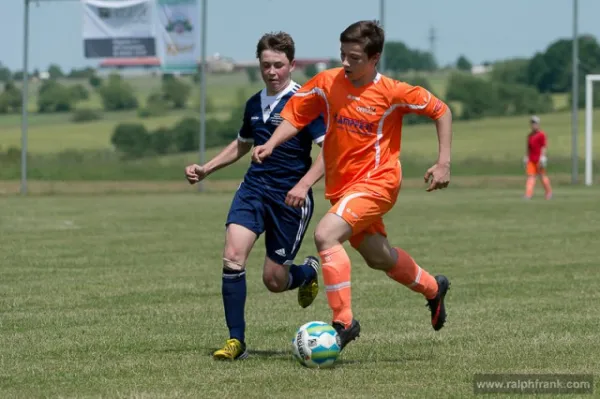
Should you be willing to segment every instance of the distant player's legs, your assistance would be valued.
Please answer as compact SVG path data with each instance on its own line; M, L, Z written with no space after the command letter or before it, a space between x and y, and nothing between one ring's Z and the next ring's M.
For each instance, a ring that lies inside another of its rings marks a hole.
M439 275L434 277L418 265L412 257L405 251L399 248L392 248L388 241L382 221L377 221L368 229L369 233L363 233L351 238L352 245L358 249L368 266L374 269L384 271L389 277L412 290L422 294L426 299L431 312L431 320L432 326L436 331L442 328L446 319L446 315L444 299L449 286L447 277Z
M526 173L527 177L525 191L525 198L530 200L533 196L534 190L536 184L537 166L534 162L529 161L526 166Z
M263 270L263 282L268 289L273 292L280 292L292 290L299 288L298 295L299 304L304 308L312 304L318 292L318 276L319 262L317 258L310 256L304 259L303 263L299 265L293 263L299 250L313 214L313 204L312 191L308 196L304 205L298 209L285 205L285 192L271 192L265 196L265 244L267 254Z
M552 196L552 189L549 177L546 174L546 173L545 169L541 168L538 175L541 181L545 191L545 198L549 200Z

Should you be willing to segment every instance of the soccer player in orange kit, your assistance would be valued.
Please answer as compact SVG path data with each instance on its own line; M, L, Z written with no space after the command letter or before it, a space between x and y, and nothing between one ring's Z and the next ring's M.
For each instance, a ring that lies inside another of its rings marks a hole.
M418 265L404 250L390 246L382 218L395 204L401 185L402 176L399 158L403 114L414 113L427 116L435 121L439 143L438 161L424 175L429 191L445 188L449 185L452 131L452 116L448 106L424 88L397 81L379 74L377 68L384 44L384 32L376 21L359 21L349 26L340 34L342 68L329 69L318 74L298 90L281 113L284 120L265 144L254 148L252 159L259 164L268 157L276 147L293 137L304 126L321 113L325 115L327 128L323 148L325 167L325 196L333 205L315 228L315 242L321 258L323 275L329 305L333 312L332 324L340 336L342 349L360 334L360 325L353 315L351 307L351 263L343 245L346 240L360 253L369 267L385 272L389 277L424 296L430 309L432 326L436 331L442 328L446 320L445 297L450 284L447 278L441 275L434 277Z
M547 138L545 132L540 129L540 118L536 116L532 116L530 120L531 124L531 130L527 138L527 153L524 159L527 177L526 186L525 199L532 199L537 177L539 176L545 191L545 199L552 199L552 190L549 177L546 174L547 156L546 158Z

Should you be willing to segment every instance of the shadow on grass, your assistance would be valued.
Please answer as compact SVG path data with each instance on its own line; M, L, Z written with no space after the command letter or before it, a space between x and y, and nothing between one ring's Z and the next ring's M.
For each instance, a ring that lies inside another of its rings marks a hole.
M343 355L337 360L336 365L342 366L345 365L353 365L375 363L400 364L409 363L428 362L435 361L437 356L432 352L424 353L419 357L409 356L401 356L394 358L390 357L380 358L345 359ZM291 353L292 352L281 350L252 350L248 349L249 356L247 360L257 359L273 361L296 362ZM210 349L205 347L207 356L212 356L212 353L219 348Z

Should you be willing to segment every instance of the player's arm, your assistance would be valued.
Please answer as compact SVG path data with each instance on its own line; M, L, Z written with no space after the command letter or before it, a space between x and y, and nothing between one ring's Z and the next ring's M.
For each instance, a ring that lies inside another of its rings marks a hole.
M234 140L207 163L203 165L192 164L185 168L185 174L189 183L193 184L202 180L212 173L229 165L237 161L249 152L253 145L252 131L247 114L245 111L242 127L238 133L238 137Z
M214 172L227 166L234 163L248 153L252 147L253 143L235 139L227 146L207 163L203 165L194 164L190 165L185 168L185 174L187 179L190 184L196 183L204 179Z
M285 203L290 206L297 207L303 206L308 193L309 189L324 176L325 167L321 149L317 157L306 174L303 177L288 193L286 197ZM322 149L322 142L318 144Z
M427 191L431 191L444 188L448 186L450 178L451 148L452 142L452 124L453 120L451 111L448 105L424 88L419 86L413 86L405 84L399 84L396 89L394 101L407 113L414 113L426 116L435 121L438 140L438 158L435 164L426 171L424 178L425 182L429 184Z
M543 135L541 141L541 147L540 158L539 162L543 168L544 167L545 167L547 163L547 142L546 137L547 136Z
M254 149L252 157L254 162L261 163L265 158L269 157L275 148L297 135L300 130L319 117L321 113L325 111L322 94L325 92L320 88L322 77L320 73L310 80L295 93L286 104L280 115L283 119L282 123L279 125L271 137L264 145L258 146Z
M208 175L231 164L236 162L250 151L253 145L252 142L243 141L237 138L226 147L208 162L204 165Z

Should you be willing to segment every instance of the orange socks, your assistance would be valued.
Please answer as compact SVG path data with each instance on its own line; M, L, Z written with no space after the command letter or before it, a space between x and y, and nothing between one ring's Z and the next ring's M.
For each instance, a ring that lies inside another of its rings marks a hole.
M393 248L397 251L398 259L396 265L386 273L389 277L413 290L422 294L428 299L432 299L437 295L438 287L437 282L433 276L421 268L407 252L399 248Z
M346 328L351 324L353 316L351 308L351 288L350 284L351 270L351 265L350 260L343 246L337 245L319 253L322 263L322 268L323 280L325 284L327 297L329 305L333 312L333 318L332 322L341 322Z

